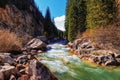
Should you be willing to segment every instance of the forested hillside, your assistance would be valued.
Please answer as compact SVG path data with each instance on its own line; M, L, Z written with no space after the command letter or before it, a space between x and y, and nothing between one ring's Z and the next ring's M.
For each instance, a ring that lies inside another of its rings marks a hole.
M115 0L67 0L66 13L66 20L65 22L66 32L65 34L70 41L75 39L78 35L82 34L85 30L91 30L102 27L103 28L107 27L109 25L113 25L111 24L115 23L117 15L117 8L118 10L117 3L119 3Z

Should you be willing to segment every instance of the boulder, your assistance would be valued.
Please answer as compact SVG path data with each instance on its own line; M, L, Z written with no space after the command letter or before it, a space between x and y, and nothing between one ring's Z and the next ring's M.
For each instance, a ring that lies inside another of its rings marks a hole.
M0 74L0 80L4 80L4 75L1 71Z
M69 41L68 46L72 48L73 47L73 43L71 41L70 43Z
M116 66L120 65L119 61L118 63L117 60L109 60L107 61L106 61L105 65L108 66Z
M9 80L16 80L16 77L13 75L11 75Z
M14 66L2 66L1 70L0 68L0 74L2 75L3 73L4 79L5 80L9 80L11 75L13 74L17 74L17 71ZM1 76L0 76L0 77L1 77Z
M28 58L27 55L23 55L19 56L16 60L16 62L21 64L26 63L28 62Z
M95 63L99 61L98 56L92 56L93 63L94 61Z
M0 63L9 63L10 65L14 64L15 60L14 62L14 59L7 55L0 55Z
M120 58L120 54L115 54L116 59L117 58Z
M30 80L28 75L23 75L16 80Z
M30 62L28 72L30 76L31 74L30 80L58 80L50 71L49 69L40 62L36 60L31 60Z
M26 48L29 49L39 49L37 50L41 49L39 50L45 50L47 45L46 43L45 43L41 40L37 38L35 38L33 39L27 43Z
M38 36L37 38L43 41L43 42L47 42L47 38L44 36Z

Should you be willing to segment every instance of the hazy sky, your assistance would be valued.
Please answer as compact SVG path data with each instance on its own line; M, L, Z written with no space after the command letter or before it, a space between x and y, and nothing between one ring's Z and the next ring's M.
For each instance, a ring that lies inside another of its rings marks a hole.
M55 22L56 25L58 29L60 29L64 31L64 26L65 14L66 0L35 0L36 3L43 15L45 15L47 7L49 7L51 13L51 17L54 18Z

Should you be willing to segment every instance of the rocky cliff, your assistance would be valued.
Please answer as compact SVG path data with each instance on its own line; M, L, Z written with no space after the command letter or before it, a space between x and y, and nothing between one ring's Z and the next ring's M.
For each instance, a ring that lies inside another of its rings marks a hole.
M0 28L8 29L13 32L14 32L25 41L26 41L31 38L42 35L43 29L43 23L44 19L41 13L36 6L34 0L3 0L5 1L0 1Z

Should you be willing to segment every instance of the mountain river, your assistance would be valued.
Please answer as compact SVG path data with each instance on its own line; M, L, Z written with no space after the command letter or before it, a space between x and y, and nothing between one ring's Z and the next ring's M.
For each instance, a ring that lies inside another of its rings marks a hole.
M47 66L53 73L55 75L61 80L120 80L120 67L102 67L94 64L88 63L90 62L80 60L77 56L71 53L70 52L68 48L65 48L65 45L57 44L51 44L53 45L49 45L47 46L52 47L52 49L47 51L48 52L43 53L38 55L38 57L42 58L41 62Z

